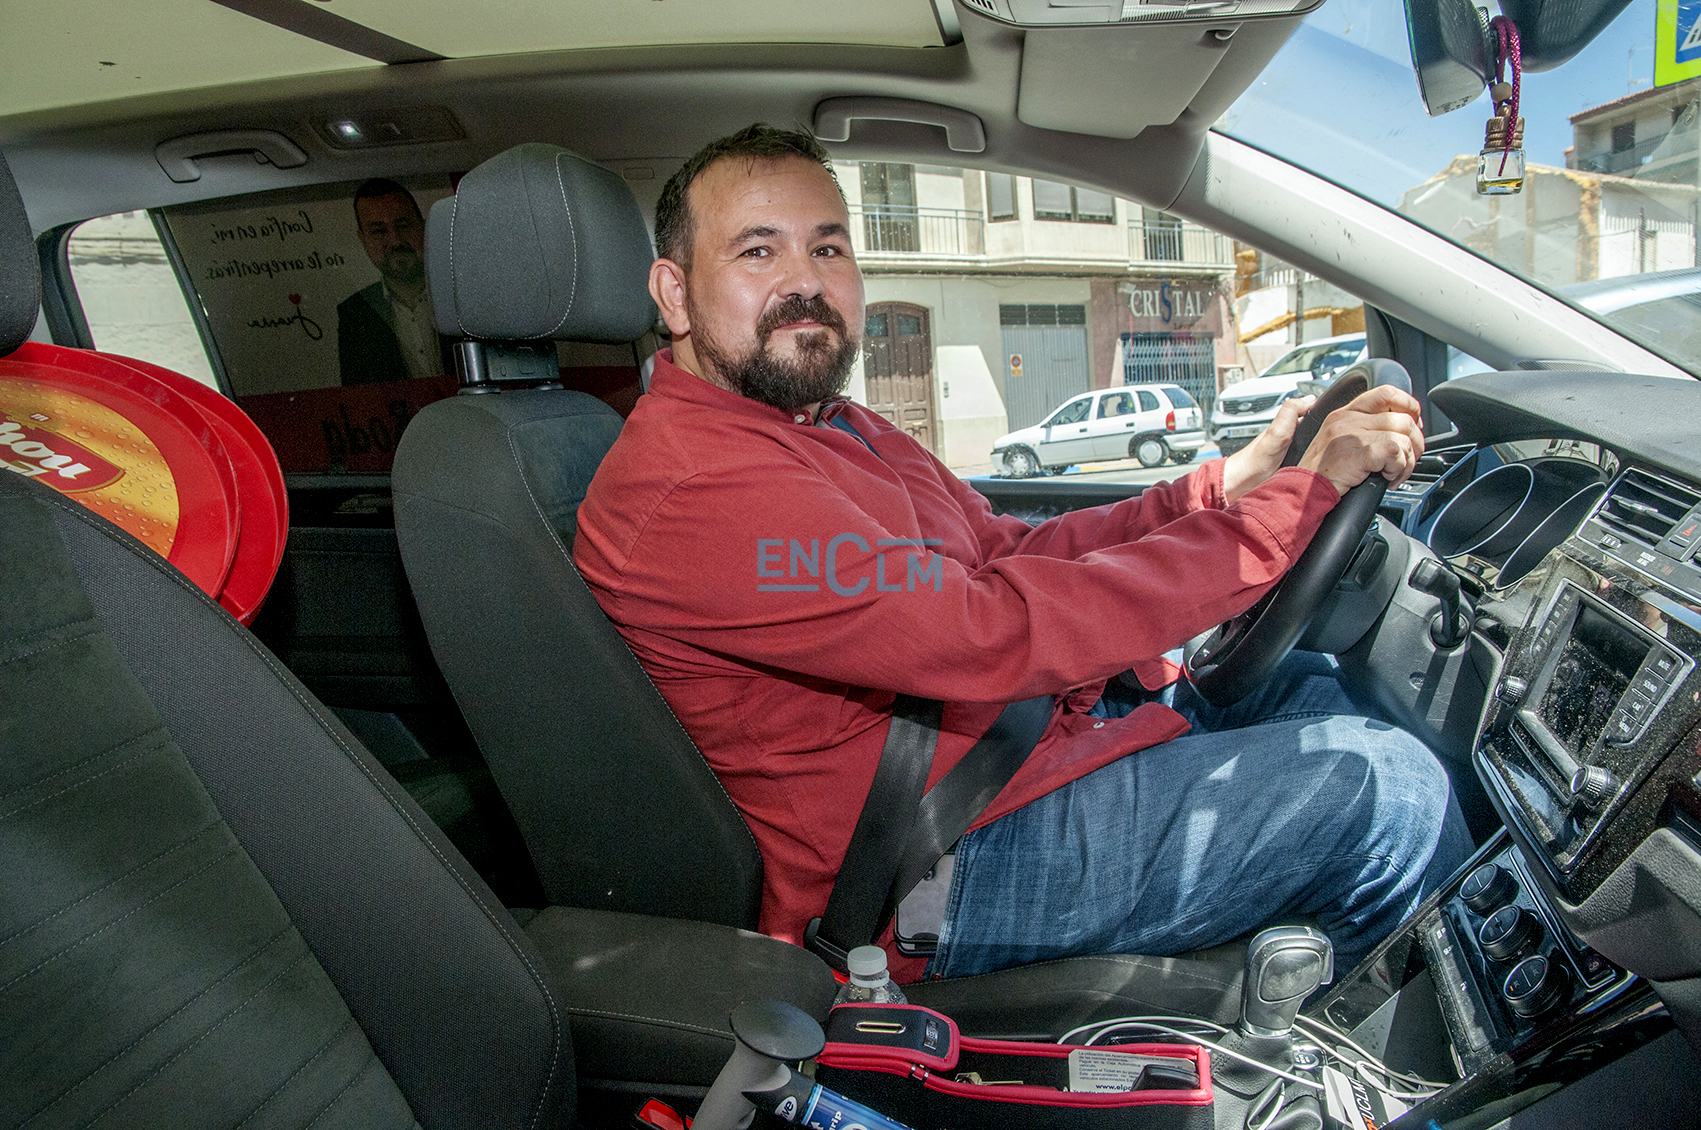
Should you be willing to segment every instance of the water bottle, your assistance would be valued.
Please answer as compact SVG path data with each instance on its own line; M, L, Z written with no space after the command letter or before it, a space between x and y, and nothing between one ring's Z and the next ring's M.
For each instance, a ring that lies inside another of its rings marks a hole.
M904 993L891 981L887 966L887 954L880 946L864 945L851 949L846 958L850 981L842 986L835 1000L834 1004L855 1003L898 1004L907 1003Z

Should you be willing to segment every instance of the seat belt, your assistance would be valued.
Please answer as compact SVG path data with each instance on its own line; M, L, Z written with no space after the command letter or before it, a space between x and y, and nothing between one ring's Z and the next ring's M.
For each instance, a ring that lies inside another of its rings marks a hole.
M804 944L843 973L850 948L874 942L897 905L985 809L1019 769L1042 736L1056 702L1047 695L1007 705L989 729L933 788L924 792L936 749L944 704L902 694L895 700L889 730L876 772L823 915L809 921ZM826 423L855 437L873 452L867 440L842 412Z
M991 803L1025 761L1045 731L1056 702L1049 694L1007 705L986 732L936 784L923 795L936 747L944 704L901 694L894 703L892 721L877 770L823 915L809 921L804 945L843 973L849 949L875 941L898 904Z

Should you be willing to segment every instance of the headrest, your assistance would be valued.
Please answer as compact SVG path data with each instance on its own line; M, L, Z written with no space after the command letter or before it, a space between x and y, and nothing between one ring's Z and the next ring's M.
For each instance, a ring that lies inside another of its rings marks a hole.
M629 188L617 174L563 149L538 142L513 147L476 167L462 178L455 195L434 203L427 222L426 255L435 318L440 332L454 336L513 341L549 339L614 343L633 342L653 326L657 314L646 285L654 255L644 222Z
M28 338L35 325L40 305L40 286L39 265L27 215L22 201L4 158L0 154L0 357L12 353Z

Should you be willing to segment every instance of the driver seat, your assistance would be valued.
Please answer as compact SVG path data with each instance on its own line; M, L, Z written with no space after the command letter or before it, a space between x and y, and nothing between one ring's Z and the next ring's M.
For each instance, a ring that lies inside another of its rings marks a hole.
M433 653L528 844L550 903L756 929L763 863L741 815L571 563L577 508L623 421L593 396L558 388L504 388L498 381L428 406L415 417L398 446L391 482L400 551ZM653 253L637 204L618 176L562 149L533 143L502 153L464 176L456 196L432 207L425 250L439 330L471 340L460 349L497 351L540 340L634 342L655 324L646 280ZM1092 1019L1159 1012L1230 1021L1238 1011L1242 959L1233 946L1182 958L1107 956L1062 960L974 977L906 985L908 998L952 1016L967 1034L1051 1038Z

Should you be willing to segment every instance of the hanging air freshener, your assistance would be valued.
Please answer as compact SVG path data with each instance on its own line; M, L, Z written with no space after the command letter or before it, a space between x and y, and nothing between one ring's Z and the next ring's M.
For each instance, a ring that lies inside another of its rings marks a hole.
M1521 83L1521 63L1519 39L1515 24L1505 16L1496 16L1490 23L1490 32L1495 38L1495 81L1489 91L1496 110L1487 123L1484 146L1478 160L1477 190L1480 195L1502 195L1520 193L1525 179L1525 155L1522 148L1524 120L1518 115ZM1510 82L1503 77L1506 69L1510 69Z

